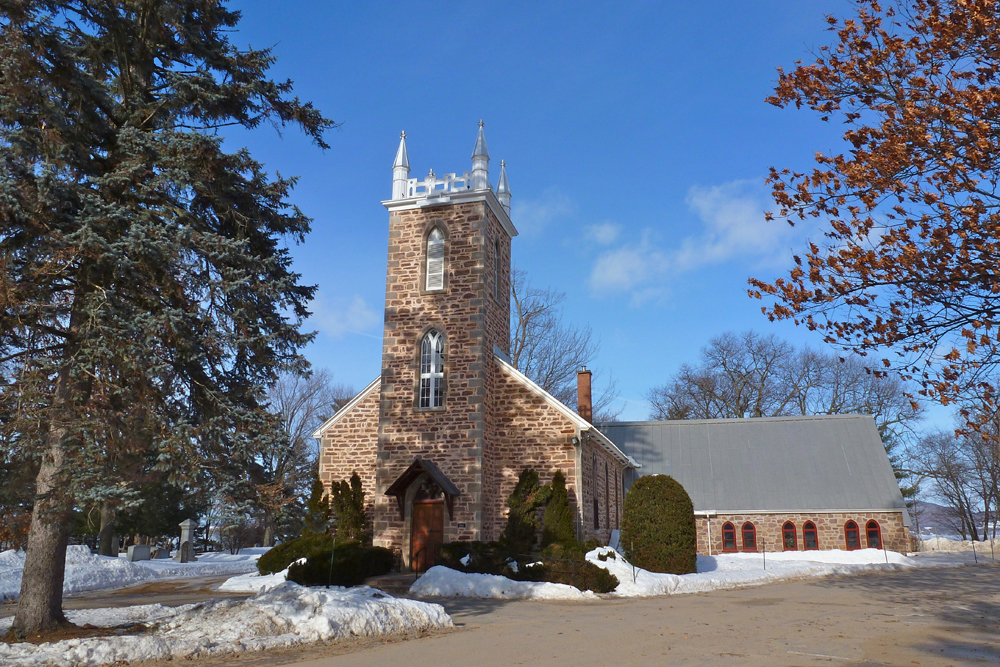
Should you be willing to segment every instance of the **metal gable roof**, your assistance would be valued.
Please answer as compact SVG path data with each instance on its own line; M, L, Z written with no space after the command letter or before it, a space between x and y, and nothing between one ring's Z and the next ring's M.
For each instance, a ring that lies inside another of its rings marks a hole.
M596 426L624 452L642 465L641 474L667 474L678 480L690 494L696 511L753 512L861 510L896 511L906 508L872 416L864 415L838 415L781 418L602 423Z

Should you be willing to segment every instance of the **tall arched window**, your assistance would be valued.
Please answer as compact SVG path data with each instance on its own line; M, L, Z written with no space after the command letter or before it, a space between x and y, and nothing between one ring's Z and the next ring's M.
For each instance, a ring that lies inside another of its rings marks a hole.
M787 522L782 526L783 550L788 551L792 551L797 550L797 543L796 528L792 522Z
M803 527L803 533L804 549L809 550L818 550L818 539L816 526L812 521L806 521Z
M845 525L845 534L846 548L849 550L855 550L861 548L859 532L859 526L853 521L848 521Z
M736 531L734 525L729 522L725 522L722 527L722 542L723 552L734 552L737 550L736 541Z
M742 529L743 547L744 551L757 551L756 538L756 532L754 524L747 522L743 524Z
M435 227L427 237L426 245L425 284L425 290L440 290L444 288L445 248L445 240L444 235L440 228Z
M592 489L593 503L593 526L595 531L600 530L598 490L598 482L597 459L596 453L591 456L592 458L593 490Z
M420 355L420 379L418 407L423 408L438 408L443 407L444 382L443 354L443 335L435 330L431 330L426 333L421 342Z
M877 549L882 548L882 543L880 527L877 521L873 520L869 520L866 526L866 530L868 547Z

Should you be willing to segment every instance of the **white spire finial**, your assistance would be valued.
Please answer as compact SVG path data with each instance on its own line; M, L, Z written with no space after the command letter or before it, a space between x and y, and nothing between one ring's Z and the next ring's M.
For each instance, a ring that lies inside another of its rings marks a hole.
M500 164L501 166L501 171L496 191L498 199L509 217L510 215L510 207L511 195L508 181L505 169L506 163L502 160Z
M406 197L406 189L409 176L410 167L405 142L406 134L404 130L400 135L400 141L393 167L393 182L392 199L401 199Z
M470 188L473 190L489 189L488 170L489 157L484 134L484 122L480 120L477 138L472 158L472 167Z

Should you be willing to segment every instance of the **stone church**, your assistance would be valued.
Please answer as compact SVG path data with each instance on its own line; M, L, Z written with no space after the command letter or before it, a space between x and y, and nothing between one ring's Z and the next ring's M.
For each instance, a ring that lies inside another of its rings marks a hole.
M393 167L392 198L381 203L390 211L381 375L313 434L320 442L320 478L327 485L358 472L364 485L375 545L401 549L404 564L421 570L433 563L434 547L445 541L498 539L505 525L506 501L523 469L533 467L547 484L558 469L565 474L581 537L608 540L619 522L625 469L634 463L589 421L589 371L579 373L584 408L573 412L513 367L509 358L511 244L518 232L510 218L511 195L503 161L495 190L489 183L489 155L481 122L469 172L411 180L404 132Z
M578 372L578 410L572 411L517 370L509 358L511 244L518 232L510 218L511 194L503 161L495 190L489 183L489 156L481 121L469 171L411 180L404 132L393 165L392 199L381 202L390 213L381 374L313 434L320 443L319 474L326 486L359 473L366 493L366 512L375 544L400 550L404 565L421 571L433 564L436 545L454 540L497 540L506 524L506 501L523 469L535 468L545 484L560 470L565 474L580 539L596 538L607 543L620 525L622 500L629 484L642 474L671 474L689 491L695 506L699 554L735 551L882 548L906 550L908 516L872 417L862 416L592 424L590 371Z

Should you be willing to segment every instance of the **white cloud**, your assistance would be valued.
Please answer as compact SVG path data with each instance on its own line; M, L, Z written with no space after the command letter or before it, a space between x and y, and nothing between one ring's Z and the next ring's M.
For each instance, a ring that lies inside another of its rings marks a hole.
M601 245L610 245L617 241L621 231L621 225L611 222L590 225L585 228L585 233L588 239Z
M309 320L310 324L323 333L333 338L340 338L347 334L359 334L378 338L373 332L376 326L382 322L382 316L367 305L363 298L356 294L353 298L343 297L328 297L322 293L317 294L311 305L313 313Z
M669 262L666 254L660 250L651 242L649 232L646 232L638 243L624 245L604 253L597 260L591 273L590 283L593 290L599 293L631 290L663 274L667 269Z
M706 266L739 261L750 264L757 268L767 265L787 263L790 248L799 244L807 232L806 226L791 227L780 222L767 222L764 216L768 201L762 185L755 181L734 181L716 186L690 188L685 203L701 223L695 232L668 248L653 238L650 229L644 230L639 241L627 241L600 254L593 265L590 280L594 293L630 292L633 305L661 297L665 292L663 277L693 271ZM620 228L608 231L603 238L610 239L605 245L613 245L620 236ZM585 230L589 238L601 238L601 225L593 225Z
M542 232L546 226L555 220L572 215L576 208L574 202L553 185L542 192L540 197L533 199L521 199L514 197L512 203L512 221L519 232L528 236L533 236Z

